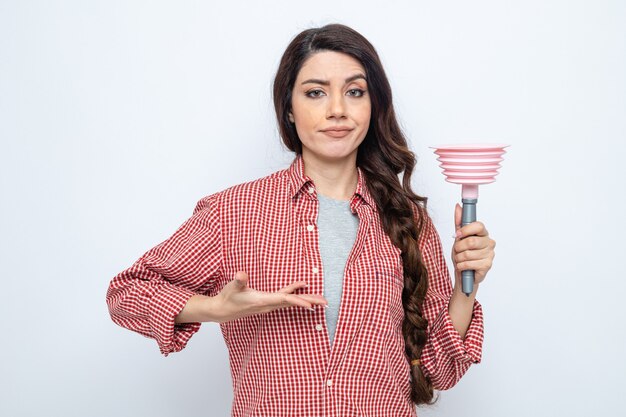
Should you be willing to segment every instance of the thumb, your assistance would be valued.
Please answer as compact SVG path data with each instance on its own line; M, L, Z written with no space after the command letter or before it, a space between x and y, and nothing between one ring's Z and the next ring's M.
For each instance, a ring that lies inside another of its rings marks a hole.
M235 279L233 280L235 283L235 287L239 289L240 290L242 290L246 288L248 284L248 278L249 278L247 273L242 271L240 271L235 274Z
M461 228L462 214L462 208L460 204L456 203L454 217L455 226L455 230L459 230Z

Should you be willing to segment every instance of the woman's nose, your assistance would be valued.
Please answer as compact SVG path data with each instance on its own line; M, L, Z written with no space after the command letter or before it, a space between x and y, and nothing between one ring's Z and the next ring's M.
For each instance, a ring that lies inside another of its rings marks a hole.
M327 118L333 117L338 118L345 117L345 108L344 97L340 94L333 94L328 101Z

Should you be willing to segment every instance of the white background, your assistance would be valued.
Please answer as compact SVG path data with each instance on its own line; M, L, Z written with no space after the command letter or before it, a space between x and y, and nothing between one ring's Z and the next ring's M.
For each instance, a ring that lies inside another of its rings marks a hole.
M445 182L428 145L467 141L511 143L497 182L481 188L478 213L498 243L496 263L477 294L486 314L483 360L432 408L418 411L420 416L619 416L624 392L626 334L624 256L626 101L626 2L554 0L500 1L379 1L251 2L169 1L0 1L0 7L0 239L2 282L0 293L0 416L228 416L232 397L226 349L217 325L205 324L183 352L162 358L155 342L112 324L104 298L110 279L176 230L203 196L286 167L293 157L280 146L270 93L274 73L286 45L300 30L337 21L359 30L377 48L391 82L398 117L419 159L413 185L418 193L426 196L447 252L451 245L453 207L461 189Z

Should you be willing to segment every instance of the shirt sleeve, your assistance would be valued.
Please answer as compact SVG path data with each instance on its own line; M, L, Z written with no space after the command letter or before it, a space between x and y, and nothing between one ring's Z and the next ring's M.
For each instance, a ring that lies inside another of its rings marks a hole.
M473 363L480 363L482 354L483 332L483 316L482 307L476 299L473 308L472 318L464 339L453 326L448 308L453 289L450 276L443 253L440 238L430 218L424 226L425 239L422 240L422 257L428 272L428 289L424 302L422 312L428 323L427 333L429 337L420 357L422 369L431 380L435 389L444 390L451 388L459 381Z
M197 204L192 217L185 221L172 236L147 252L129 268L116 275L109 284L106 300L111 317L116 324L156 340L162 354L166 356L170 353L182 350L190 338L200 329L200 323L174 324L175 317L184 307L190 297L196 294L212 295L216 280L220 276L222 255L219 211L215 201L210 196L202 199Z

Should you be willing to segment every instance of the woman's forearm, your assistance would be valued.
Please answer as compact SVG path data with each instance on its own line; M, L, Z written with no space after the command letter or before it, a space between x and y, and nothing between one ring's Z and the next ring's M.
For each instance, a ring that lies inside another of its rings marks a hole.
M462 291L462 284L457 280L457 283L454 287L453 292L449 304L449 312L454 328L458 331L462 338L464 338L472 318L474 303L479 284L474 284L474 289L468 298Z
M185 306L175 318L175 324L195 322L208 322L215 321L211 312L212 297L201 295L193 295L187 302Z

